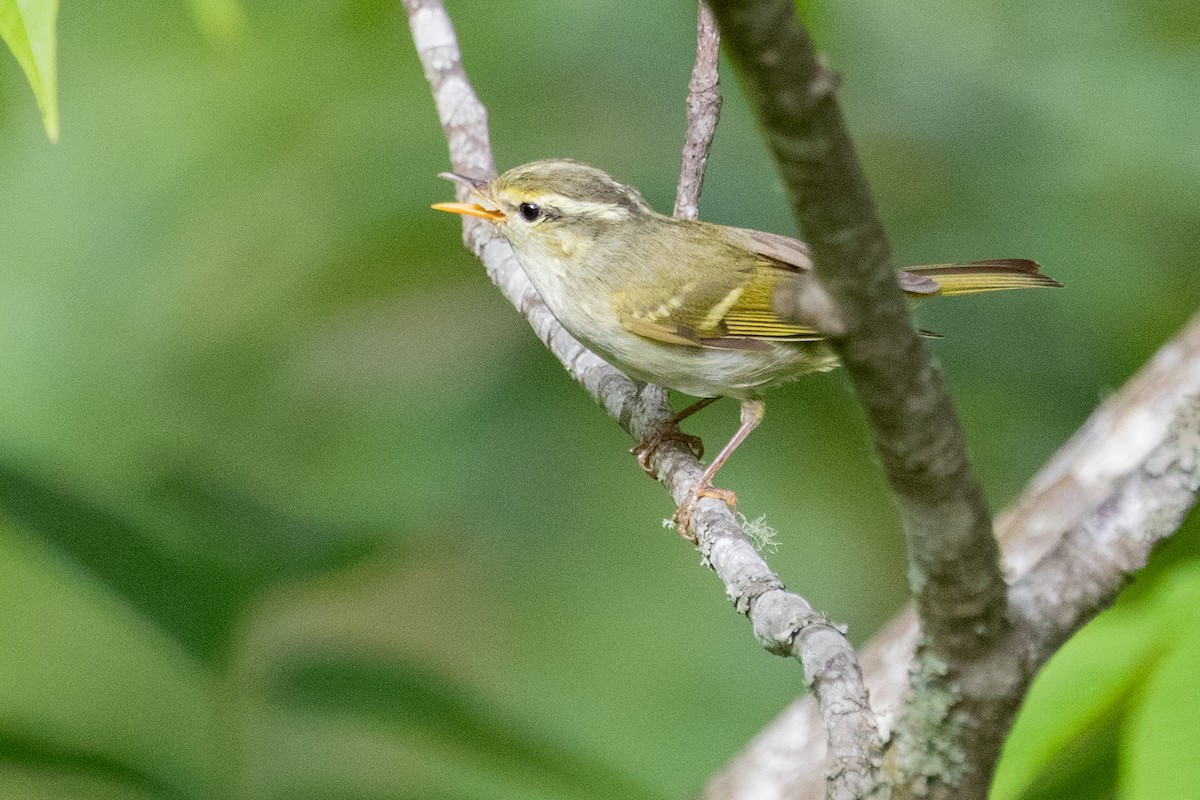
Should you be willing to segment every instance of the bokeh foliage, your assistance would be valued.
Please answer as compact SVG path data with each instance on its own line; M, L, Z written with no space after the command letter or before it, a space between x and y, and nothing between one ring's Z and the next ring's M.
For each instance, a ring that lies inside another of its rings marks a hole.
M56 64L56 19L58 8L58 0L0 0L0 36L24 72L41 112L46 133L52 142L58 140L58 118Z
M398 4L388 0L67 3L58 19L62 142L49 145L14 61L0 71L0 754L0 796L18 798L407 798L674 797L689 793L802 689L798 667L763 653L686 546L657 523L671 512L664 493L637 471L622 433L569 381L459 245L457 223L427 210L447 196L445 145ZM819 41L846 80L841 95L901 262L1032 256L1069 288L928 305L920 323L947 336L930 345L963 414L976 467L996 508L1011 500L1040 463L1197 307L1200 25L1171 2L1058 1L976 5L865 0L849 5L806 1ZM450 2L472 78L488 107L500 166L558 154L591 161L640 186L658 208L671 206L694 21L691 3ZM1034 688L997 776L996 798L1178 798L1197 781L1197 530L1193 520L1120 602L1063 650ZM785 579L863 640L905 600L903 543L858 410L843 378L833 373L772 394L767 421L722 474L750 514L766 513L783 543L772 561ZM712 220L791 233L782 193L728 69L726 103L701 212ZM711 444L733 430L734 410L721 403L694 423Z

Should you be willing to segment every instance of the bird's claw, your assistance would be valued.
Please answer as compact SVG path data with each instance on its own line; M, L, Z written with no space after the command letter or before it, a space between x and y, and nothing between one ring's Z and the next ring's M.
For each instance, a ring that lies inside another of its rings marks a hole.
M716 488L710 485L697 485L678 507L673 518L675 528L681 537L693 544L698 544L698 539L691 530L692 517L697 509L699 501L706 496L723 501L736 513L738 506L738 500L736 495L733 491Z
M655 432L647 436L629 451L636 456L639 466L652 478L657 480L658 476L651 462L654 455L661 446L668 441L678 442L690 450L698 460L702 458L704 453L704 446L700 437L685 433L680 429L677 423L669 422Z

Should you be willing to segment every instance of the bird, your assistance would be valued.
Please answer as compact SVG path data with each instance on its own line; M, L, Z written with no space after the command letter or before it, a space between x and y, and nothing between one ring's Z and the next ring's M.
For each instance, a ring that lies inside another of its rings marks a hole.
M485 219L506 238L524 272L553 315L584 346L634 379L676 390L701 399L671 417L663 427L633 448L643 469L653 476L651 457L666 439L684 442L702 459L703 443L678 429L680 422L722 396L740 401L740 428L707 467L674 516L675 527L684 538L696 542L690 522L701 497L717 497L736 509L736 494L713 486L714 475L765 416L764 391L807 374L834 369L840 363L829 339L844 332L833 303L814 277L811 251L805 242L778 234L668 216L654 210L637 189L586 163L569 159L547 159L516 166L489 180L446 171L439 175L466 188L470 202L436 203L433 209ZM898 284L913 303L924 298L1036 287L1061 287L1060 283L1042 273L1037 262L1023 259L994 260L909 267L896 272Z

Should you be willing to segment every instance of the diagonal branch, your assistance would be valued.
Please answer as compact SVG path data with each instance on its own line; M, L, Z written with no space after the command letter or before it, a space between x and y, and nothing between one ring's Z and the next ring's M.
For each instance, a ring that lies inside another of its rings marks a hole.
M799 659L818 705L833 755L828 766L831 797L859 798L874 781L880 744L855 655L843 632L796 594L786 591L781 581L751 544L723 501L705 499L692 519L705 563L718 574L737 610L750 618L757 640L771 652ZM637 383L584 348L559 325L530 284L507 242L487 225L470 217L463 217L464 243L479 257L492 281L526 318L538 336L570 373L636 441L662 428L671 416L664 389ZM453 26L440 0L404 0L416 48L429 82L449 146L452 165L456 172L483 177L495 174L484 109L466 77ZM699 462L684 445L669 440L656 450L651 464L678 504L687 497L702 472ZM709 52L702 42L699 51Z
M1075 437L1035 479L1035 487L1006 520L1033 541L1021 561L1031 565L1011 587L1012 604L1035 666L1040 666L1077 630L1113 601L1132 573L1144 567L1153 547L1177 530L1196 501L1200 483L1200 315L1196 316L1142 368L1122 391L1102 404ZM1035 554L1047 544L1047 532L1054 535L1054 543L1039 557Z
M950 657L972 649L1003 631L1004 586L986 504L965 456L961 429L951 404L908 321L907 309L891 264L889 246L832 90L836 82L822 65L805 30L794 19L791 0L714 0L713 4L729 54L737 66L790 196L797 219L813 251L816 273L838 304L849 330L836 346L868 415L888 478L900 499L915 575L914 585L925 631L936 649Z

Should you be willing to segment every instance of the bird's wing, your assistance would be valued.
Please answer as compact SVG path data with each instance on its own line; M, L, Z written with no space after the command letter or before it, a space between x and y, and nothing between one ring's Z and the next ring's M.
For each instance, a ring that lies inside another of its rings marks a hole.
M745 249L785 266L801 272L809 272L812 268L811 252L809 246L800 240L774 233L727 226L720 226L732 242Z
M806 273L812 269L811 251L808 245L800 240L772 233L748 229L725 227L731 239L750 250L782 264L791 266ZM920 296L937 293L940 286L938 282L925 274L915 271L897 270L897 280L902 290L911 295ZM945 267L954 265L938 265ZM980 262L990 264L994 262Z
M782 319L775 304L776 293L784 287L793 292L812 280L807 246L800 241L779 235L739 228L725 228L730 244L730 269L714 281L684 283L668 296L655 297L653 303L646 303L643 292L617 293L613 306L623 328L640 336L674 344L725 349L764 349L771 341L816 341L824 338L816 324L801 318Z
M726 349L763 349L771 342L821 341L832 328L816 320L832 320L837 316L812 276L812 261L808 245L794 238L756 230L721 226L729 246L729 271L702 284L685 283L670 292L663 291L648 305L645 291L616 294L613 307L624 329L644 337L673 344ZM900 287L912 301L935 294L948 295L1033 286L1058 286L1057 282L1041 274L1033 261L999 260L959 265L939 265L907 268L896 273ZM921 335L936 337L932 332L920 331Z

